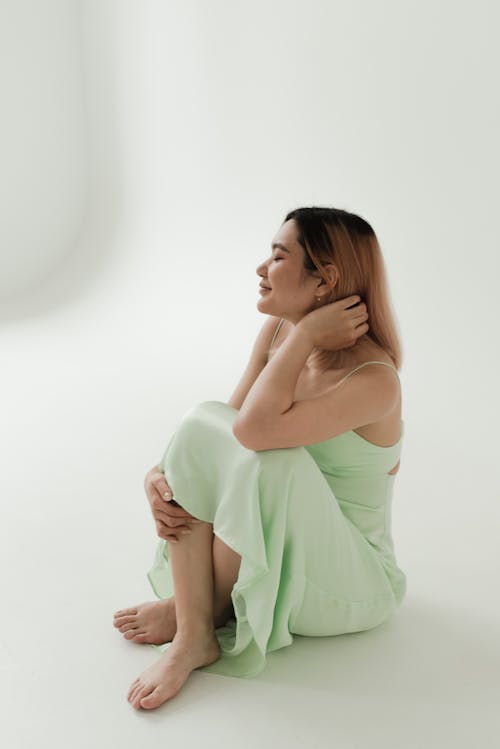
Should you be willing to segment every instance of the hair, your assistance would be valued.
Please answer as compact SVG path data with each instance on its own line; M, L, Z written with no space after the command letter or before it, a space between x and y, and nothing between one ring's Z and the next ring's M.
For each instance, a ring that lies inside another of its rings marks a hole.
M364 335L384 349L399 371L402 361L402 350L395 317L391 304L384 261L378 240L372 226L358 215L336 208L313 207L298 208L288 213L283 223L293 218L297 225L297 240L305 251L304 266L305 272L317 271L329 286L331 281L323 266L334 263L338 270L338 278L330 295L330 302L357 294L366 305L369 329ZM336 351L317 349L313 358L321 369L342 368L353 358L349 347Z

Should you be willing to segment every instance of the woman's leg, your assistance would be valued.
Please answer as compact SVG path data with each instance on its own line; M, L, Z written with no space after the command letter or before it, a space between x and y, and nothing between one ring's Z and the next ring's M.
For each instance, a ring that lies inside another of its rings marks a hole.
M114 617L114 626L123 634L125 639L138 643L153 642L159 644L173 640L176 632L176 614L175 595L163 600L142 603L130 608L115 612ZM242 557L225 544L217 535L213 534L213 524L204 523L211 528L214 593L214 627L217 628L225 625L229 619L235 616L231 598L231 592L237 580Z
M214 577L212 553L212 525L207 523L192 524L192 534L180 535L177 543L169 542L169 555L174 588L177 630L177 635L185 633L189 634L212 633L214 629Z
M213 552L212 556L213 560L214 578L214 606L216 626L221 626L226 623L228 619L234 617L234 609L232 604L231 595L233 587L237 580L241 562L241 556L223 542L217 535L213 534Z
M220 647L214 631L214 588L213 539L212 523L193 524L191 534L181 535L178 542L169 542L169 555L174 586L177 630L168 650L133 682L128 694L128 701L136 708L154 708L171 698L180 690L192 670L212 663L220 658ZM219 549L216 553L218 561L222 559ZM225 587L229 584L226 578Z
M231 597L231 592L237 580L242 557L223 542L218 536L213 533L213 524L203 523L204 526L208 526L211 532L206 534L211 538L212 554L212 565L211 570L203 569L204 573L211 572L212 580L208 584L208 574L199 578L207 582L207 590L213 591L213 622L216 627L221 626L226 623L228 619L235 615ZM179 602L178 583L176 579L174 567L172 565L172 573L174 581L176 619L177 629L179 629ZM180 545L175 543L169 547L172 560L172 546ZM190 537L194 534L187 534L181 538ZM188 609L187 618L191 616ZM192 616L196 616L194 610ZM203 564L202 558L199 563Z
M177 544L171 544L169 548L174 584L176 618L177 632L181 625L181 618L184 617L184 625L192 619L196 620L200 615L205 624L209 615L208 598L212 594L213 606L210 620L217 626L222 626L234 613L231 597L231 593L234 585L237 580L242 557L223 542L218 536L213 533L213 524L203 523L192 526L196 528L203 526L206 532L204 537L200 536L198 542L193 533L182 536L182 541ZM179 566L184 574L179 575L174 565L172 548L176 550L186 538L194 541L189 559L193 564L191 573L183 561ZM203 553L197 557L195 544L199 542L202 547L207 538L211 544L211 555L210 564L205 564ZM197 592L180 601L180 595L183 599L185 588L193 592L193 586L190 582L190 574L196 577ZM189 607L197 602L201 603L199 609ZM195 570L199 565L199 571Z

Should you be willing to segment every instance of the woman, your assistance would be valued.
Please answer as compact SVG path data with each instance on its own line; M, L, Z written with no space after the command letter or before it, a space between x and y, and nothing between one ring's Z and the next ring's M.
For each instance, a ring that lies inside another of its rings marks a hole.
M163 654L131 684L127 699L136 708L154 708L176 695L194 668L236 676L254 676L265 667L266 653L292 643L292 633L316 637L370 629L385 621L400 604L406 592L406 578L395 560L390 515L394 476L399 467L403 430L399 376L401 352L389 301L382 255L373 228L359 216L335 208L298 208L287 215L274 240L271 254L256 270L261 279L259 309L268 316L254 344L248 367L229 402L209 401L195 405L184 415L159 464L146 475L145 484L160 540L148 578L159 600L116 612L113 623L130 641L151 644Z

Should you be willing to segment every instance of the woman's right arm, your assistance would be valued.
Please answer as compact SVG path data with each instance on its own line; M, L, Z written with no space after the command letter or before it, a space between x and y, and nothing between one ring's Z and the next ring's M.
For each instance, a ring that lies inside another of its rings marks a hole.
M247 366L240 380L228 402L229 405L238 410L240 409L249 391L257 378L267 363L270 344L280 318L275 316L267 316L258 334L253 346Z

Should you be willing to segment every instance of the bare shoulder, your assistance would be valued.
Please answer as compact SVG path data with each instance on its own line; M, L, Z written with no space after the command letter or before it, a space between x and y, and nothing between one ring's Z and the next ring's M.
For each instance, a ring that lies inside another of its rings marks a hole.
M252 346L250 356L246 367L235 389L228 402L228 404L237 409L240 409L250 389L257 378L268 362L268 353L271 341L279 321L278 317L266 315L266 318L263 323Z
M255 346L267 363L268 355L271 343L281 318L276 316L266 315L266 318L263 323L255 341ZM284 326L282 324L280 332Z
M369 423L359 427L354 430L361 437L375 445L386 447L394 445L400 438L402 407L402 392L398 373L393 369L394 363L384 349L377 346L373 351L373 355L362 358L365 363L374 361L387 363L391 367L382 366L375 364L370 364L359 369L342 384L342 388L357 377L359 384L368 392L372 392L373 398L387 403L387 412L383 417L375 422Z
M395 401L399 400L400 391L400 386L399 375L393 361L387 352L380 346L370 341L366 346L361 355L348 367L346 367L345 372L342 377L349 375L349 379L354 376L359 380L364 382L369 387L375 391L382 389L392 394ZM380 366L380 363L390 365L388 366Z
M279 317L266 314L264 319L252 344L250 344L252 351L251 355L255 362L261 360L267 363L267 358L270 345L280 319Z
M268 350L269 359L272 351L274 354L283 343L294 327L292 323L285 319L269 315L271 335L269 339ZM273 337L277 330L277 334L273 342ZM280 326L279 323L282 319L282 323ZM272 349L270 347L272 341ZM280 329L278 331L278 324Z

